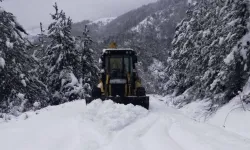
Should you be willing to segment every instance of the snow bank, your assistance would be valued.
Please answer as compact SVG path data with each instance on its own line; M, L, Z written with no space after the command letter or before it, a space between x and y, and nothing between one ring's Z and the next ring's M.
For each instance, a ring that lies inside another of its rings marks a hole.
M187 115L191 118L199 122L203 122L206 121L206 120L209 115L208 111L207 110L209 109L209 105L212 104L208 101L202 101L196 100L198 101L195 101L191 103L184 106L180 109L182 113Z
M244 87L242 92L232 100L231 100L229 104L228 104L223 107L218 111L216 113L213 117L208 120L208 123L218 126L223 127L227 130L229 130L246 137L250 139L250 104L248 104L248 105L242 102L242 99L243 95L246 95L250 93L250 77L249 79L245 86Z
M246 104L246 103L241 101L244 95L249 95L250 93L250 77L246 84L243 88L243 90L239 95L234 98L227 104L222 107L217 111L215 112L211 112L212 107L211 100L199 100L193 101L190 103L182 105L181 106L175 104L177 101L177 104L180 102L185 100L185 98L189 100L189 96L188 92L176 97L169 95L168 95L163 98L166 103L171 107L179 108L180 111L186 116L198 122L208 123L208 124L216 126L237 134L250 139L250 104Z
M99 100L94 101L86 106L85 100L80 100L56 106L50 106L34 112L27 112L18 117L8 116L10 120L7 123L4 119L0 120L0 148L6 150L46 150L66 150L71 149L78 150L94 150L100 148L108 142L111 137L110 133L115 133L120 130L129 125L148 114L148 110L138 106L116 104L111 101L107 101L103 102Z
M209 124L217 126L224 129L235 133L247 138L250 138L250 119L249 121L250 115L250 107L245 104L244 105L244 109L245 107L246 111L244 111L241 100L240 96L237 96L229 103L218 110L218 111L211 115L209 111L210 106L210 102L202 101L196 101L186 105L180 109L182 113L190 118L194 119L195 121L208 123Z
M63 150L70 149L72 142L76 141L76 136L78 133L78 120L77 116L83 112L85 105L85 101L76 101L74 102L65 104L57 106L50 106L35 112L29 112L25 113L20 116L9 121L0 123L0 144L1 149L6 150L59 150Z
M139 118L144 117L148 114L148 110L144 109L144 108L139 106L135 106L131 104L127 105L119 104L115 104L113 101L109 100L107 101L95 100L87 106L85 112L83 116L84 119L91 120L92 122L96 122L104 128L105 128L112 131L119 130L130 124Z
M61 115L62 116L68 113L68 112L77 113L80 111L83 112L82 107L83 109L85 105L85 101L74 101L76 102L72 102L64 104L57 106L49 106L45 108L39 110L33 111L29 111L24 113L17 117L12 115L3 114L1 115L0 113L0 126L1 124L1 123L5 125L7 124L11 124L14 122L24 123L23 121L27 119L31 120L32 121L33 119L38 120L38 118L44 116L46 117L47 115L51 117L53 117L48 114L53 113L58 114L64 109L65 109L65 113L64 111ZM34 107L39 107L40 103L41 102L35 102L34 105ZM24 98L24 95L19 93L19 98ZM71 107L75 107L75 110L67 110L69 109L73 108ZM37 119L32 117L34 117L34 116L38 117ZM71 113L69 113L70 116ZM25 116L27 117L24 117Z
M220 109L220 110L216 112L216 114L209 119L208 122L210 124L225 128L225 129L236 133L245 137L250 138L250 110L246 111L244 111L242 107L242 103L240 101L239 97L237 97L228 104Z

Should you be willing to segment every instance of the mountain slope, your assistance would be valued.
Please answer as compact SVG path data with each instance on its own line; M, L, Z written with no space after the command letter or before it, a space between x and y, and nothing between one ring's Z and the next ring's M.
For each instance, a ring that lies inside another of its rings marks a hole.
M148 67L154 63L154 58L166 65L167 59L170 56L172 44L171 43L174 37L175 29L178 23L185 17L185 13L188 8L187 1L185 0L160 0L160 1L150 4L129 12L123 15L118 17L107 25L104 31L109 36L104 39L103 43L99 44L99 48L105 47L112 41L116 41L120 47L130 47L137 51L138 53L140 63L139 64L139 71L142 78L143 83L147 89L148 93L160 93L163 89L163 85L161 85L163 79L152 75Z
M161 83L164 83L165 77L163 78L164 69L158 70L153 69L148 67L156 64L153 63L158 62L164 66L157 68L166 68L166 61L169 56L172 45L171 43L174 37L175 29L178 23L185 17L188 6L187 0L159 0L159 1L145 5L139 8L130 11L122 15L115 18L108 19L108 23L105 19L98 20L93 22L88 21L84 21L79 23L75 23L72 29L72 33L77 36L81 35L82 29L85 24L89 25L90 34L93 39L93 43L92 47L96 52L97 55L96 58L100 57L100 54L103 48L107 48L110 43L114 41L117 43L118 47L128 47L132 48L138 52L139 61L138 70L142 79L143 85L148 89L146 89L148 93L162 93L164 85ZM160 72L161 75L157 75L151 72ZM106 23L99 23L104 21Z
M151 96L151 106L149 111L137 106L115 104L110 101L102 102L98 100L85 107L85 101L77 101L54 107L48 107L34 113L23 114L18 120L5 123L0 123L0 137L1 149L8 150L54 150L58 149L63 150L109 150L113 149L122 150L154 150L152 149L163 150L169 149L174 150L193 150L195 149L210 150L218 149L223 150L233 150L237 149L244 150L248 150L250 145L250 140L238 135L210 125L202 123L198 123L183 116L180 112L168 107L158 100L160 97ZM14 144L9 141L14 141Z
M110 22L116 18L117 17L111 17L109 18L101 18L97 20L94 21L86 20L76 23L75 22L72 26L72 35L77 36L81 36L85 25L87 25L89 30L90 30L91 37L96 41L100 40L103 36L103 31L106 25L110 23Z
M173 2L173 0L160 0L156 2L148 4L134 10L130 11L127 13L116 18L116 19L109 23L105 30L106 33L109 33L109 35L114 35L122 33L127 31L133 27L137 26L139 23L149 16L157 12L157 11L164 10L169 6L169 4ZM177 4L179 0L176 2Z

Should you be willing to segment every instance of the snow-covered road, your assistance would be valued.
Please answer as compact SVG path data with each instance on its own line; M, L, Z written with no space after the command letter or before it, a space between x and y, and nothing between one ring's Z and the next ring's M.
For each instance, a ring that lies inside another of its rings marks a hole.
M150 110L148 111L138 106L114 104L110 101L102 102L98 100L86 106L84 101L77 101L53 107L49 107L36 112L31 112L7 123L0 123L0 149L3 150L250 150L250 140L246 138L218 127L196 122L188 118L178 111L165 105L165 103L159 101L157 96L150 96L151 102Z

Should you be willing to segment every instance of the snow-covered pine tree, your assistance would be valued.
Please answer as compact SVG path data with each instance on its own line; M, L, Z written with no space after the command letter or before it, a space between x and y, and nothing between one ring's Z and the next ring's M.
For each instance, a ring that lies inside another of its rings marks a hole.
M235 50L232 49L240 49L240 44L238 43L243 36L248 32L247 23L249 16L248 1L242 0L233 0L221 1L211 0L207 1L203 0L198 2L189 10L186 18L178 25L175 37L173 43L174 50L170 59L170 79L168 83L172 87L177 89L179 95L188 89L191 96L189 100L200 98L207 98L212 99L214 104L222 105L230 100L233 96L237 95L237 91L241 90L247 78L245 73L249 71L244 69L244 63L242 63L242 58L247 57L240 54L234 54ZM233 50L232 55L235 55L234 60L230 63L225 63L225 59Z
M49 70L48 70L44 64L46 64L46 60L47 62L45 55L46 57L46 50L49 45L51 42L51 41L48 37L45 30L44 29L42 23L40 23L40 29L41 33L39 34L37 39L34 43L35 45L35 49L34 47L32 56L39 64L39 66L37 66L37 71L39 74L39 80L45 84L46 86L46 75L47 75Z
M59 11L56 2L54 6L55 13L51 15L53 22L49 25L48 30L48 37L50 42L48 46L45 50L46 54L42 60L46 69L44 70L43 74L45 78L45 83L47 84L48 88L52 95L51 99L50 104L54 105L62 103L76 99L82 97L82 93L85 93L79 82L80 77L78 72L81 70L81 59L79 53L76 48L75 42L75 38L71 34L71 30L72 20L66 17L65 12Z
M191 50L192 52L195 47L193 42L194 38L194 34L195 36L198 25L197 27L197 21L198 17L194 15L193 17L192 15L195 10L195 8L190 7L187 11L187 15L185 19L184 19L177 25L176 30L176 32L173 41L172 40L173 49L170 56L167 61L168 66L166 70L167 73L169 77L169 79L166 86L165 86L167 91L171 93L174 92L178 95L179 94L185 91L192 82L186 80L187 76L186 70L186 66L192 55ZM197 5L196 9L199 8Z
M92 40L89 34L89 31L86 24L82 33L82 36L79 36L76 41L77 43L77 47L79 55L80 53L81 59L81 67L79 76L81 76L81 82L80 82L83 86L86 92L88 93L91 91L91 87L95 86L98 78L98 69L96 61L94 61L94 53L93 49L91 49Z
M220 69L216 71L218 71L213 81L210 86L211 88L212 94L217 94L217 97L222 97L222 99L216 99L216 103L223 104L229 101L234 96L238 95L238 91L242 91L242 89L248 79L249 75L249 68L245 66L247 59L248 61L246 50L243 46L241 39L249 32L248 26L250 14L249 9L249 1L241 0L235 1L231 0L224 3L217 4L222 7L220 10L220 15L223 16L223 23L221 27L221 32L218 32L218 38L220 49L219 53L220 57L218 59L221 63ZM230 58L233 54L234 56L231 62L228 59L228 54Z
M19 115L19 113L33 108L33 103L46 101L46 93L43 87L37 79L36 76L32 70L36 62L26 53L29 48L29 42L23 38L22 33L26 34L26 33L22 26L16 21L15 17L12 13L5 11L0 5L0 113L10 113L15 115Z

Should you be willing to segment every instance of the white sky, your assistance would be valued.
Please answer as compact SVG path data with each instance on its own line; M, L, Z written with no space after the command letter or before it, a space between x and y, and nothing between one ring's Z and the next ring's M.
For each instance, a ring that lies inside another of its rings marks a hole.
M158 0L6 0L0 4L7 11L12 12L16 16L18 21L27 29L38 26L41 21L44 24L48 24L50 21L50 16L49 14L54 12L52 6L55 1L58 3L59 9L63 9L66 13L66 15L71 17L74 23L80 21L87 19L94 20L104 17L115 17L135 8L139 7L144 4L147 4L151 2L157 1Z

